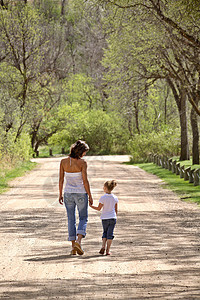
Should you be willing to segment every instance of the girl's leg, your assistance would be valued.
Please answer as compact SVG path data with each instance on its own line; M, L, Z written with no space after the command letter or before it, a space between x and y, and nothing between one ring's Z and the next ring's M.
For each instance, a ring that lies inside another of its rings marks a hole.
M102 248L105 249L106 248L106 244L107 238L102 238Z
M113 236L115 226L116 224L116 219L109 219L109 224L107 234L107 245L106 254L109 255L110 255L110 249L112 242L113 238L114 240L114 234Z
M110 255L110 248L112 243L112 239L108 239L107 242L107 244L106 255Z
M106 220L102 220L103 231L102 240L102 247L99 252L100 254L104 254L106 246L107 236L108 225L108 221Z

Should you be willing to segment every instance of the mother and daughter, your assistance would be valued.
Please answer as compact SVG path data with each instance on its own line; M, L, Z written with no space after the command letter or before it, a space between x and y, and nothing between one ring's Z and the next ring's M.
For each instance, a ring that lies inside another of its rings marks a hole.
M68 221L68 239L72 244L71 256L76 254L83 255L84 251L81 244L82 238L86 237L86 230L88 218L88 199L90 207L98 211L102 210L101 218L103 227L102 246L99 253L102 254L110 255L110 249L114 236L113 234L116 223L118 204L118 199L112 192L112 191L116 185L116 180L106 181L104 184L103 189L105 193L99 200L98 206L94 206L87 175L87 163L83 158L89 150L89 146L83 141L79 140L71 146L69 156L66 158L61 160L60 166L59 183L59 202L62 206L64 202L67 211ZM76 208L77 206L79 217L79 221L78 228L76 228ZM64 181L65 179L64 196L63 198L63 187Z

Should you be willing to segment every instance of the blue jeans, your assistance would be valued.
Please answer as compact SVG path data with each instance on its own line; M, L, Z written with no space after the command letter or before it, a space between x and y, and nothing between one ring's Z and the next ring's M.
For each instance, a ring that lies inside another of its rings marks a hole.
M103 234L102 238L110 239L114 239L114 235L113 234L116 223L116 219L114 218L110 219L102 219L103 232Z
M68 218L68 240L71 241L76 240L76 238L77 234L81 234L84 238L86 235L86 230L88 218L88 195L85 193L64 193L64 202L66 207ZM76 206L77 206L79 214L79 222L78 229L76 232Z

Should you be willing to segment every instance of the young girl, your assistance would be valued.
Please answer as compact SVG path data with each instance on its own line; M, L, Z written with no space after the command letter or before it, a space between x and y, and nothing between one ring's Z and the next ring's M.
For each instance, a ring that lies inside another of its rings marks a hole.
M110 255L110 248L114 237L113 233L116 223L117 214L118 206L118 199L115 195L111 193L114 188L117 184L115 180L110 180L112 181L106 181L104 184L103 191L104 189L105 194L100 198L98 207L91 205L89 206L98 211L99 211L103 208L101 216L102 223L103 229L102 243L102 247L100 251L99 252L100 254L104 254L106 247L106 255ZM107 248L106 246L107 243Z

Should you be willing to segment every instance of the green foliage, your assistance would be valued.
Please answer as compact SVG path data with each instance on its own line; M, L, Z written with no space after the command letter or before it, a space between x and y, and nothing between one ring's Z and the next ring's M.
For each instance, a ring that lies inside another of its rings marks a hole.
M70 77L66 82L63 87L66 95L67 103L71 104L75 102L81 103L79 104L86 109L90 109L98 107L98 103L100 100L100 96L98 91L95 87L94 85L94 81L91 77L86 75L82 73L78 73L74 75L72 74Z
M90 153L100 154L119 153L126 153L126 142L128 135L127 130L123 130L123 120L117 115L113 113L107 113L100 110L82 110L80 106L76 105L71 106L64 106L59 113L59 118L65 128L54 134L49 140L49 145L59 145L62 147L68 148L75 141L79 139L83 139L89 144L90 148ZM76 114L73 114L74 110L76 110Z
M22 176L28 171L32 170L36 165L36 163L29 161L25 161L27 162L20 162L13 168L9 168L8 164L6 167L8 168L2 168L2 164L0 170L0 194L6 191L9 187L8 183L9 183L10 180L12 180L17 177Z
M1 155L2 163L10 165L14 165L19 161L26 161L30 159L32 152L30 137L28 133L22 133L20 137L16 142L15 139L15 135L16 134L11 131L10 131L1 139L0 144L2 145L1 150Z
M157 132L153 132L149 133L146 135L143 134L134 136L133 139L128 142L128 146L129 152L132 157L131 161L135 163L136 162L148 161L147 160L148 156L150 153L154 154L165 155L169 157L174 156L179 154L180 148L180 140L181 139L177 138L178 134L176 130L173 130L169 128L166 128L165 130Z

